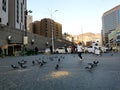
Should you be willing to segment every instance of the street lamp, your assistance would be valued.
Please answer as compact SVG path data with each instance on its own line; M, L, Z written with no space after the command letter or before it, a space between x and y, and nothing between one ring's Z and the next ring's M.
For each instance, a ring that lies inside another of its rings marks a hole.
M53 16L54 13L58 11L59 10L53 10L55 11L50 13L51 17L51 24L52 36L52 49L54 53L54 36L53 23L55 21L52 20Z

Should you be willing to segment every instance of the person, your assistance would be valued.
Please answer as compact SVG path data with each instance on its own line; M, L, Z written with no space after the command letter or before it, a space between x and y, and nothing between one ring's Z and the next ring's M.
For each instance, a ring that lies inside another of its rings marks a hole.
M52 45L51 44L50 49L51 55L53 52Z
M82 43L80 41L77 46L77 49L78 55L81 61L83 59L82 54L83 50Z
M66 43L64 46L65 48L65 53L67 53L68 52Z
M35 47L35 52L36 56L38 53L38 49L39 48Z

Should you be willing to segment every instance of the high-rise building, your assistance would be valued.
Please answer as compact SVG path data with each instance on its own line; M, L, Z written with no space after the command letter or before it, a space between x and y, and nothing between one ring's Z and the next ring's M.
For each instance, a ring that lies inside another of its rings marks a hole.
M0 0L0 24L3 25L7 25L8 23L8 0Z
M112 43L116 44L118 42L116 42L118 38L117 39L117 34L119 34L120 32L120 5L117 6L105 12L102 17L102 33L101 31L102 35L102 42L104 46L109 46L111 42ZM109 36L109 34L113 32L113 31L117 32L115 34L111 39L110 41Z
M25 18L25 14L27 3L26 5L26 0L8 0L8 23L9 27L13 28L18 29L24 30L25 28L25 21L26 23Z
M7 26L9 26L11 28L24 30L25 28L25 16L26 4L26 0L0 0L0 24Z
M33 24L33 33L40 35L40 21L35 21Z
M54 38L58 38L61 39L62 37L62 25L59 23L54 21L54 20L47 18L45 18L41 20L40 23L40 35L42 35L46 37L52 37L52 31L53 29L53 34Z
M33 22L32 24L33 18L31 15L27 15L27 31L33 33L33 24L32 26Z
M52 38L52 31L53 29L53 34L54 38L55 38L59 39L57 38L61 39L62 37L62 25L60 23L56 22L51 19L47 18L45 18L40 21L35 21L33 24L33 32L42 36L48 37Z

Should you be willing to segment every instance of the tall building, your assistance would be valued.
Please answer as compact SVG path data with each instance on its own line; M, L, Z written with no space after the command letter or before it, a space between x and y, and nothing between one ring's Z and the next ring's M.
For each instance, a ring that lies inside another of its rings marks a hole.
M33 33L40 35L40 21L35 21L33 24Z
M27 31L33 33L33 24L32 26L33 22L32 24L33 18L31 15L27 15Z
M26 6L27 8L26 0L8 0L8 23L9 27L17 29L24 30L25 28L26 21L25 20L25 16Z
M25 16L26 4L26 0L0 0L0 24L7 26L9 26L11 28L17 29L21 29L21 30L25 29Z
M27 17L26 10L27 12L26 8L27 4L26 3L27 0L0 0L0 50L1 48L3 52L7 55L11 55L15 54L15 50L21 50L21 47L24 42L23 43L24 39L23 41L24 32L21 31L26 30L26 15Z
M53 34L54 38L55 38L59 39L57 38L61 39L62 37L62 25L59 23L52 20L48 18L45 18L40 21L35 21L33 24L33 32L42 36L49 37L51 38L52 36L52 31L53 29Z
M8 23L8 0L0 0L0 24L3 25L7 25Z
M101 31L102 35L102 42L104 46L110 46L110 42L111 43L117 44L118 42L117 43L118 38L117 34L118 36L120 32L120 5L117 6L105 12L102 17L102 33ZM110 35L114 30L115 32L114 36L111 37L113 38L109 37Z

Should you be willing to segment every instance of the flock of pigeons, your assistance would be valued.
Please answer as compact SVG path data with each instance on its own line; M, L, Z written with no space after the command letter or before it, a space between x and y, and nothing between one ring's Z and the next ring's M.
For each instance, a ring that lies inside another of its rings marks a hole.
M27 61L23 60L17 62L18 65L12 64L11 63L11 67L14 69L17 69L22 68L23 69L27 68L26 63L27 65ZM31 63L33 65L37 64L40 65L41 68L44 64L48 63L47 62L40 58L38 59L40 60L32 60ZM64 59L64 56L62 56L56 59L58 59L57 63L58 62L55 66L55 69L58 70L59 68L59 66L61 59ZM53 61L54 59L55 58L57 57L50 57L49 56L49 60Z
M87 69L91 69L98 65L99 61L93 61L93 63L88 63L88 66L84 68Z
M19 64L17 65L11 64L11 66L13 69L17 69L21 68L24 69L28 67L26 65L27 61L23 60L16 62ZM40 65L41 68L44 64L48 63L47 62L40 58L38 59L40 60L34 60L30 63L33 65L37 64ZM85 67L85 69L89 69L89 70L93 68L98 65L99 61L93 61L92 63L88 63L88 66ZM66 57L62 56L58 58L57 59L57 64L55 65L55 69L58 70L60 66L61 59L64 59ZM49 61L50 59L51 61L55 58L53 57L49 57Z

